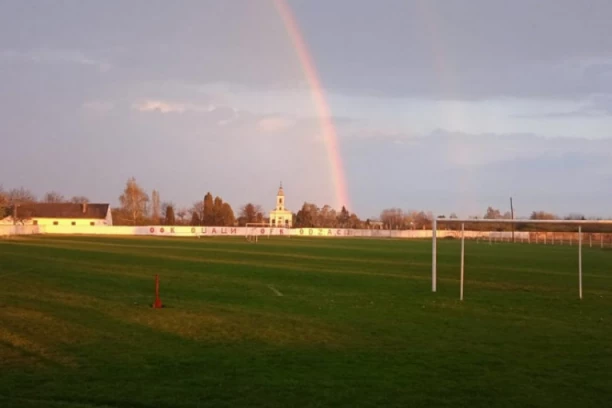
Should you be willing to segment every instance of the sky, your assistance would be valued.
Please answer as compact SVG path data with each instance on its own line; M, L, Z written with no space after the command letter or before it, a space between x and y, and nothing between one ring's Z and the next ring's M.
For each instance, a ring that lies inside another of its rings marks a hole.
M130 176L148 191L158 189L162 200L188 207L209 191L233 205L235 209L250 201L272 210L280 181L284 185L287 207L296 212L305 201L347 208L363 218L377 217L385 207L482 217L489 205L507 211L511 195L519 217L537 210L612 218L612 1L606 0L446 0L182 0L178 1L108 0L101 2L29 0L0 0L0 136L4 152L0 161L0 184L7 188L25 186L40 196L53 189L67 196L84 194L94 201L115 203Z

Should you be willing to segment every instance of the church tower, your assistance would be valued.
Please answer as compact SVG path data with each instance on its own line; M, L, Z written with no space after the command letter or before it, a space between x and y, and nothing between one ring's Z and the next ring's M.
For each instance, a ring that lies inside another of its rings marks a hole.
M291 211L287 210L285 206L285 196L283 188L281 182L279 189L277 193L275 209L270 212L270 226L280 228L290 228L292 225L292 220L293 216Z
M279 211L284 211L284 193L282 185L282 181L281 183L277 194L277 205L276 210Z

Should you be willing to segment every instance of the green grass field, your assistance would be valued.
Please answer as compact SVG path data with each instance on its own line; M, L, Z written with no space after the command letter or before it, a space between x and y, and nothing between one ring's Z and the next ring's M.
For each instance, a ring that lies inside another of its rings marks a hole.
M612 251L584 247L584 300L578 300L577 247L466 242L465 302L459 302L459 241L439 240L439 293L431 293L431 241L342 239L262 238L256 245L239 238L217 239L108 238L43 236L0 240L0 407L446 407L527 407L531 406L604 407L612 403ZM160 275L163 309L152 309L155 273Z

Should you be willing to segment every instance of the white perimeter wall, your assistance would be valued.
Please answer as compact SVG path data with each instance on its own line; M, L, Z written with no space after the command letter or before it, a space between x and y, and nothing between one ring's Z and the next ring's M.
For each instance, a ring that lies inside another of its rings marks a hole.
M114 235L147 236L188 237L244 236L248 235L271 236L324 237L350 237L395 238L432 238L432 230L382 230L360 229L314 228L298 228L288 229L280 228L242 227L198 227L182 226L178 227L158 226L89 226L51 225L27 226L0 226L0 235L51 234L78 235ZM496 238L509 238L513 235L509 232L465 231L465 238L489 237ZM451 237L459 238L461 233L457 231L437 230L437 238ZM530 232L515 232L515 238L520 239L528 239Z
M0 236L24 235L30 235L37 234L41 233L39 226L29 225L0 225Z

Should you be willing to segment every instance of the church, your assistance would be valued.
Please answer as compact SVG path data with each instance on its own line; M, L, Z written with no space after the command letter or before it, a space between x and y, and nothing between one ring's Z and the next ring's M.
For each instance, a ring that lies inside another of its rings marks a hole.
M282 185L282 182L277 193L276 201L276 205L275 209L270 212L270 227L291 228L292 224L292 212L285 208L285 197Z

